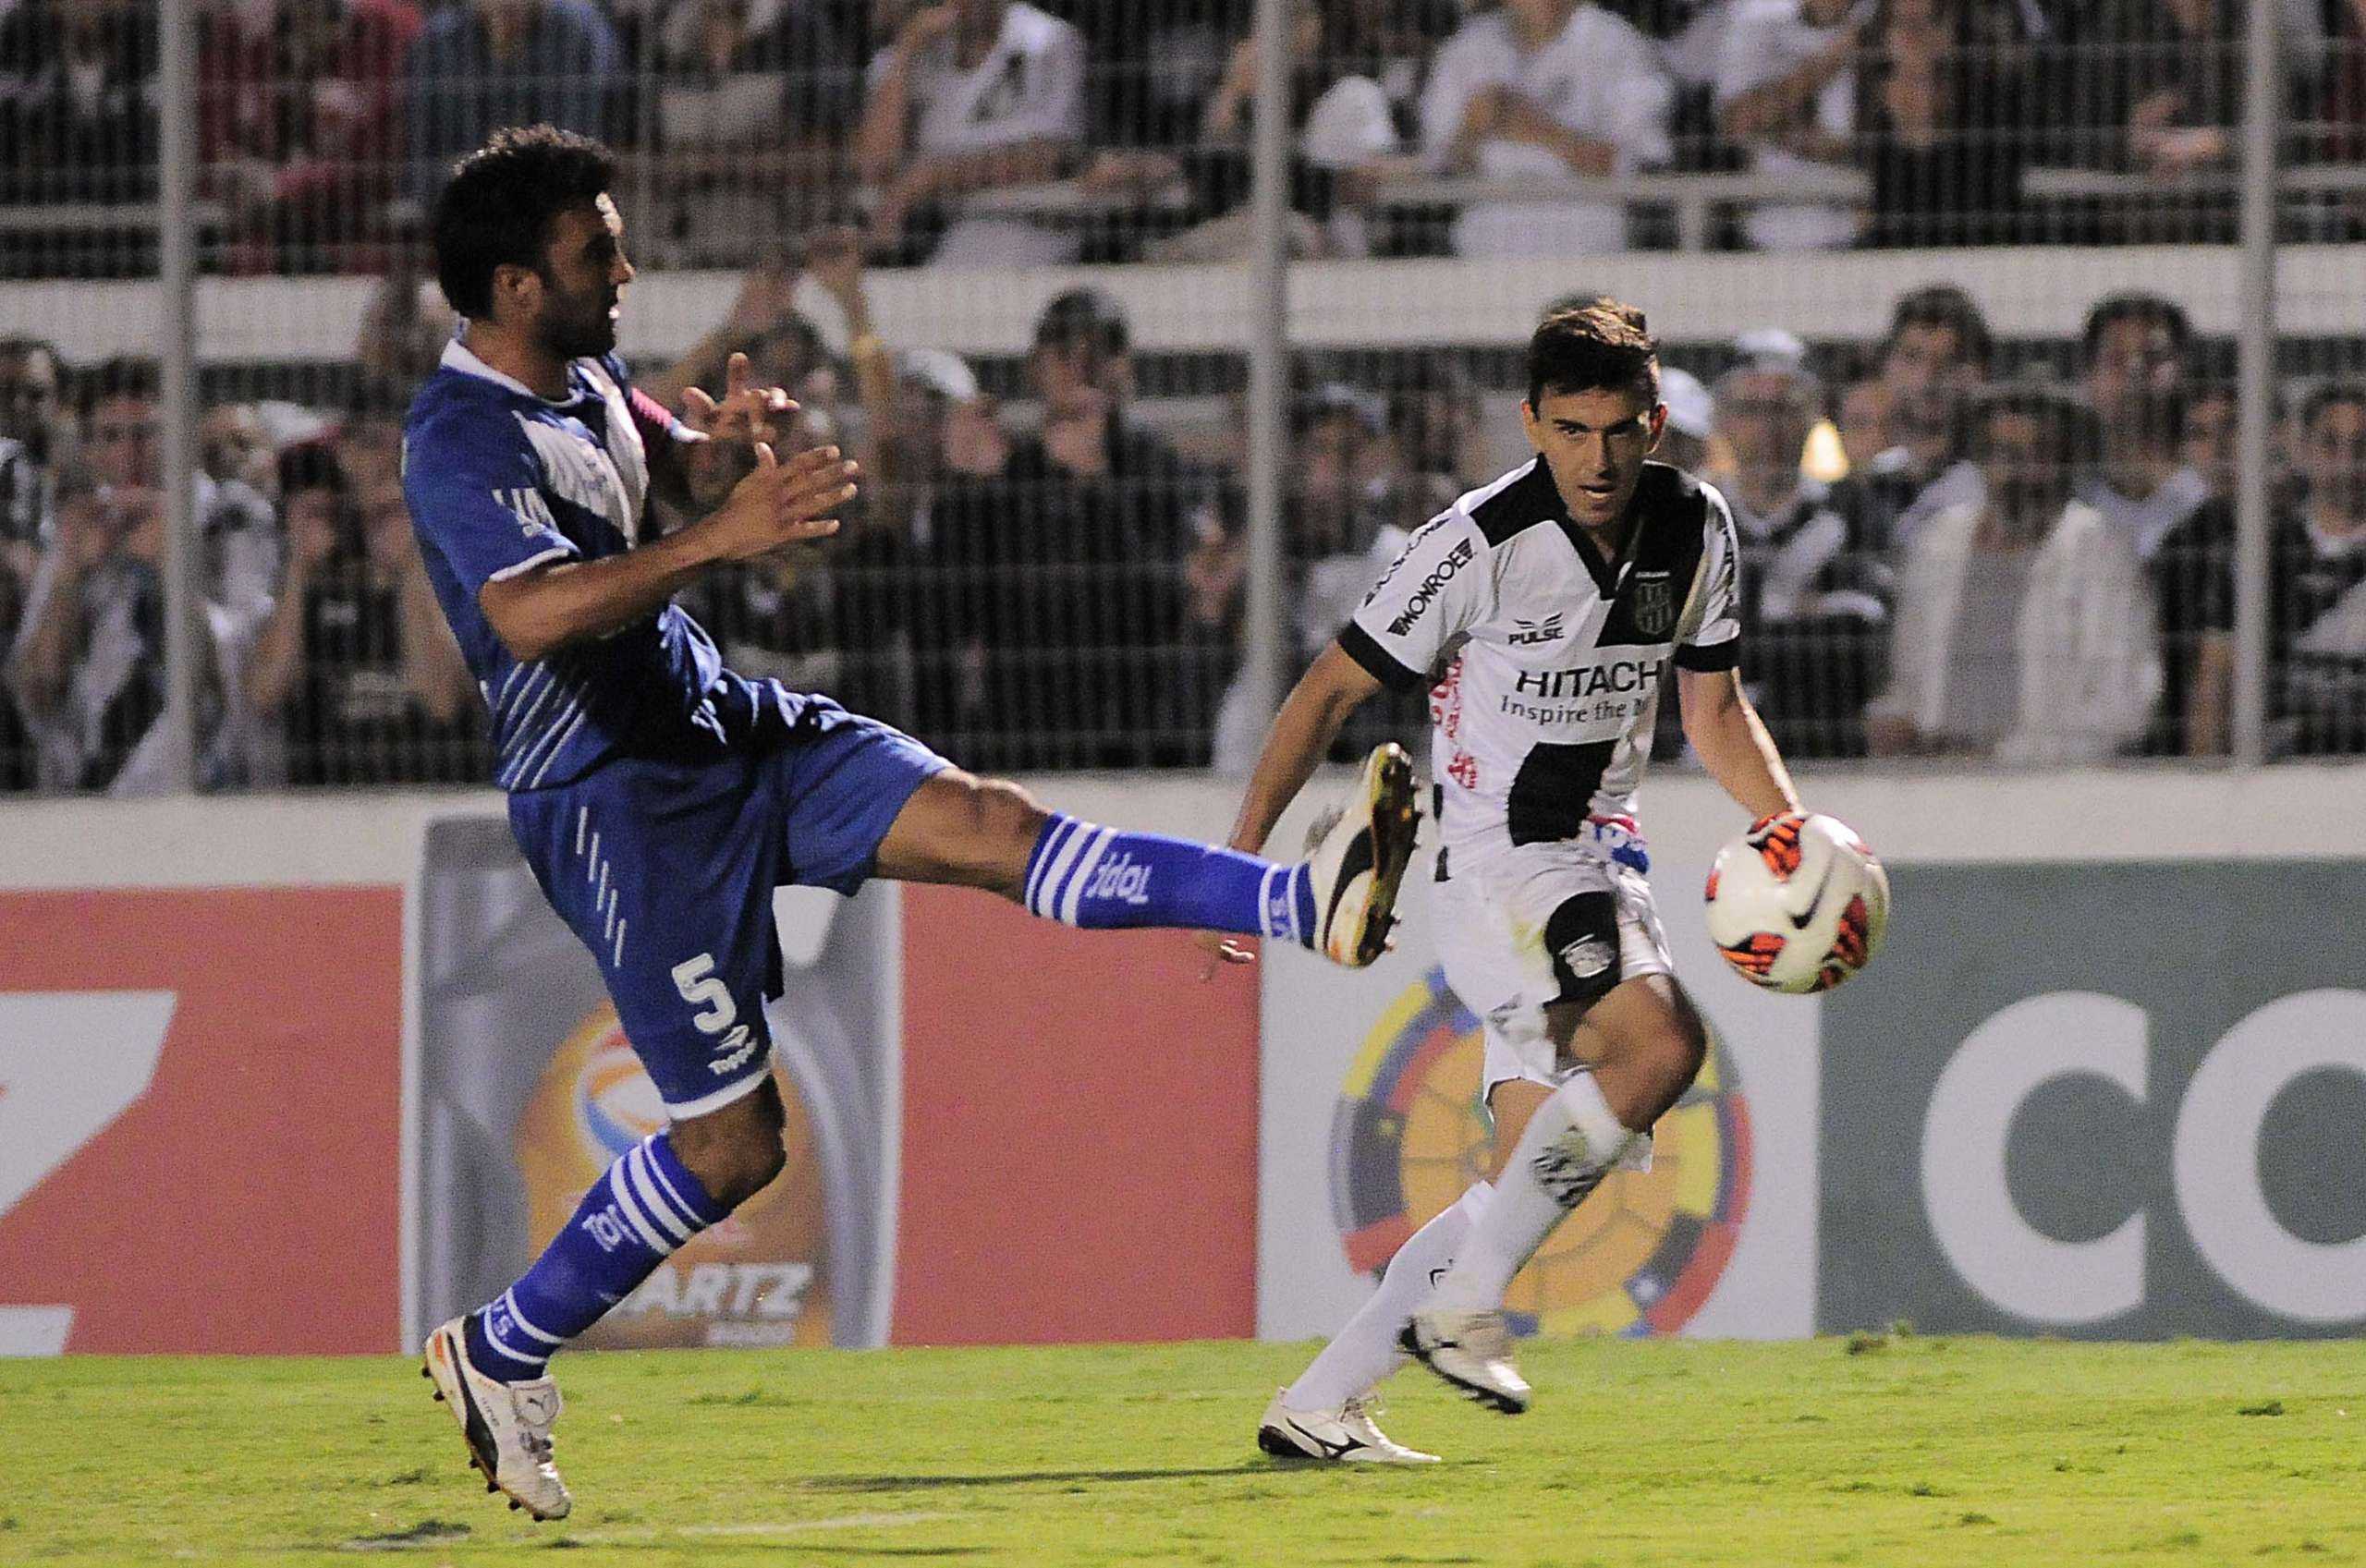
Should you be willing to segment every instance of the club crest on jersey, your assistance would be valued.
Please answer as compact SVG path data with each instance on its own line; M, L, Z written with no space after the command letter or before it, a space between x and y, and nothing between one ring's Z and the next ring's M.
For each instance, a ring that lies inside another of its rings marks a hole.
M1565 637L1564 612L1555 612L1537 623L1514 616L1517 629L1508 639L1513 646L1531 646L1560 640Z
M1632 619L1637 631L1646 636L1662 637L1674 630L1677 614L1673 581L1666 572L1637 572L1630 585L1628 597Z

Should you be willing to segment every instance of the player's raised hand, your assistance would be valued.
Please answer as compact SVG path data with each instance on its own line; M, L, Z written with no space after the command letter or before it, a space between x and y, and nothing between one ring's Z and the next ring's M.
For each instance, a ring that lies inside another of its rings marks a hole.
M699 525L718 559L749 560L835 533L840 525L833 513L856 494L857 464L844 459L835 444L794 454L786 463L779 461L768 443L755 444L756 467L734 487L724 505Z
M798 407L784 389L777 386L752 386L748 355L735 352L727 360L726 394L720 403L702 389L693 386L684 390L685 423L715 442L731 444L768 443L775 438L774 421L784 419Z

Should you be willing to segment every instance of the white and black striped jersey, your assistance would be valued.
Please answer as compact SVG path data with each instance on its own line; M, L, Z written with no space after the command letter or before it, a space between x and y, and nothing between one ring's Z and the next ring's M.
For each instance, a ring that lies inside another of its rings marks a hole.
M1579 837L1590 816L1628 816L1649 750L1661 680L1669 662L1697 671L1738 666L1737 545L1732 514L1717 490L1672 467L1647 463L1629 509L1634 521L1620 558L1609 562L1568 515L1542 457L1456 501L1416 534L1339 635L1342 649L1384 685L1401 691L1432 686L1433 765L1444 846L1457 853Z

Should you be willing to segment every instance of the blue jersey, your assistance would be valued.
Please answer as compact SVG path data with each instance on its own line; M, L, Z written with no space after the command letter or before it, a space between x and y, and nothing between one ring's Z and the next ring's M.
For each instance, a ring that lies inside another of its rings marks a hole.
M577 643L530 662L515 660L484 616L478 597L483 586L554 562L598 559L628 551L644 533L650 470L645 442L683 440L689 432L648 400L631 395L623 364L612 355L568 364L568 396L553 402L486 365L456 338L412 403L406 426L402 483L431 582L491 711L495 783L514 792L573 782L614 756L691 761L796 722L806 700L771 682L753 683L725 670L713 641L690 615L672 602L609 637Z

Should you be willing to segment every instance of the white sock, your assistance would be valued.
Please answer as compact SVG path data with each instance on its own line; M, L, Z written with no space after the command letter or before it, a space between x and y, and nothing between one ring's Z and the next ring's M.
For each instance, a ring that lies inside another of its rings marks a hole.
M1486 1211L1463 1242L1457 1261L1439 1282L1429 1306L1470 1311L1499 1308L1511 1281L1568 1212L1585 1197L1640 1135L1623 1126L1610 1110L1591 1072L1579 1074L1561 1086L1534 1113L1497 1182Z
M1434 1277L1454 1264L1454 1255L1486 1208L1492 1187L1482 1180L1415 1232L1396 1251L1386 1267L1375 1291L1284 1395L1284 1404L1295 1410L1330 1410L1370 1391L1403 1361L1396 1338L1408 1317L1432 1294Z

